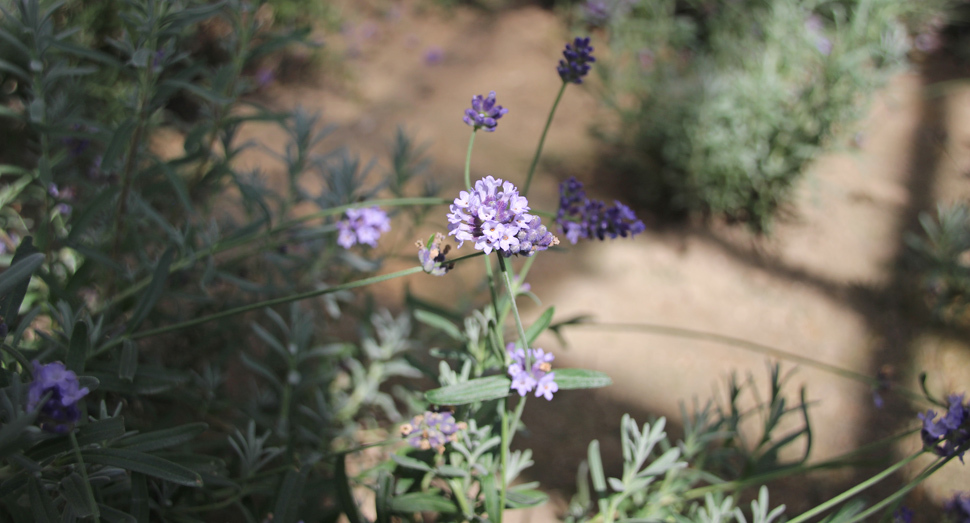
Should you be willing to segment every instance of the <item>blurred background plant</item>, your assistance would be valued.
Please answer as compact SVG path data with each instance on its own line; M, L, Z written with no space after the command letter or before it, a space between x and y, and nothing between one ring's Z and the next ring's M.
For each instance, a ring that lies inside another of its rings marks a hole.
M810 161L823 151L838 148L854 133L854 124L866 113L868 99L894 73L907 65L910 53L929 53L939 46L950 1L900 2L895 0L799 1L664 0L650 3L627 0L592 0L575 6L573 16L577 23L596 28L607 40L608 51L600 61L601 99L620 116L618 126L599 129L599 136L611 147L612 167L625 173L620 184L636 187L638 202L662 215L679 216L690 213L722 215L748 224L757 231L767 231L777 213L785 211Z

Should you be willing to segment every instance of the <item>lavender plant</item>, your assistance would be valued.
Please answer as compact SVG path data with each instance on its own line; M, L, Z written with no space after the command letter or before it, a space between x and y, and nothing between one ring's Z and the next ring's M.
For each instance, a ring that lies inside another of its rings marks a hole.
M610 385L610 377L592 370L554 367L555 352L535 346L541 333L574 325L554 322L555 309L549 306L531 326L523 323L516 299L531 295L526 278L536 258L561 252L559 238L599 240L633 237L646 229L627 205L589 200L576 180L565 182L559 212L533 210L526 196L555 110L567 85L580 83L595 60L589 37L567 43L558 71L562 84L520 191L510 175L469 180L476 131L496 132L506 112L494 95L476 97L462 118L472 127L464 174L464 189L449 198L435 197L433 183L415 188L427 163L402 131L397 134L383 180L365 183L375 169L342 148L319 153L328 134L317 117L298 109L290 113L237 111L252 86L243 72L266 51L299 42L301 33L274 34L256 14L263 3L119 1L118 28L104 28L104 41L74 40L75 31L57 3L17 0L4 4L0 40L12 50L0 73L20 86L0 116L21 130L27 146L1 167L0 216L8 266L0 278L0 519L14 521L334 521L342 514L352 523L366 521L357 498L364 489L373 493L376 520L501 521L506 510L537 506L549 497L526 478L534 463L530 449L511 450L529 398L543 398L531 408L555 408L562 393ZM770 508L765 480L805 472L808 451L796 462L782 462L780 451L811 436L804 390L796 403L786 403L782 390L786 376L773 366L768 401L742 411L742 395L754 382L730 382L727 404L685 414L685 437L675 444L667 439L662 418L641 427L628 416L622 420L623 475L606 479L594 441L587 466L595 489L574 501L569 520L778 521L784 507ZM444 307L415 300L395 314L376 304L363 288L396 278L442 276L481 257L487 296L472 296L471 307ZM238 169L240 127L273 124L291 139L283 151L274 151L288 177L280 192L269 189L262 173ZM968 417L961 397L952 396L946 414L924 413L923 442L939 459L919 480L966 450ZM417 266L383 273L383 260L403 217L448 222L448 234L436 233L407 255ZM210 67L201 66L193 44L204 26L231 29L212 51L227 58ZM145 142L162 127L184 131L184 151L171 157L159 157ZM909 486L864 512L852 505L833 521L859 521L893 503L913 487ZM113 74L123 97L100 99L89 79ZM878 477L790 521L803 521L861 492ZM763 430L755 445L746 441L742 421L761 415ZM761 486L749 513L736 506L743 488ZM782 419L801 417L803 428L776 437ZM323 179L323 190L312 194L301 182L307 175ZM175 108L184 97L198 110L189 118ZM451 236L467 253L456 258L447 242ZM372 465L362 456L376 449L380 456Z

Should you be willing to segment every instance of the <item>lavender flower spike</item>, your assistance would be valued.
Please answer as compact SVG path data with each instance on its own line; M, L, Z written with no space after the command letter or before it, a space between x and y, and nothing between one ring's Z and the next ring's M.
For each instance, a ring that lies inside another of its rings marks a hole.
M508 109L504 108L500 105L496 105L496 92L491 90L488 96L476 95L472 98L472 108L465 110L465 114L463 121L474 128L475 130L482 129L487 132L494 132L497 125L497 120L507 113Z
M76 403L89 393L89 388L81 388L76 374L72 371L67 370L63 363L57 361L43 365L34 359L33 364L34 381L29 385L27 407L28 412L39 408L39 418L41 422L41 428L47 431L64 434L71 430L80 417L80 411ZM40 402L49 395L45 402Z
M455 267L455 262L446 262L446 256L450 250L450 245L441 246L444 241L444 236L439 233L435 233L429 241L427 247L420 240L415 243L419 249L418 256L424 271L429 274L436 276L442 276Z
M400 432L403 437L407 437L407 441L411 446L420 450L434 449L440 453L444 452L446 443L457 440L459 431L467 428L467 424L463 422L456 422L451 412L435 412L427 411L412 418L410 422L401 426Z
M366 244L372 247L377 247L377 241L382 234L390 230L390 221L386 213L378 207L374 206L369 208L351 208L346 211L346 219L336 223L339 231L337 243L347 250L357 243Z
M551 400L554 393L560 389L555 380L555 373L551 371L551 363L555 357L550 353L546 353L542 348L529 349L528 358L525 350L516 347L514 343L509 343L506 348L508 354L512 361L507 370L512 379L511 388L523 396L534 390L536 397L543 397L547 400Z
M594 49L590 44L590 38L576 37L572 45L567 43L563 52L564 60L560 60L557 70L563 82L581 84L583 77L587 75L591 67L589 64L595 62L595 57L591 56Z
M517 188L510 182L488 176L476 182L472 191L462 191L451 206L447 216L449 223L449 235L454 235L459 247L466 241L474 242L475 248L489 254L494 250L506 257L514 255L529 256L558 243L558 239L543 226L539 217L529 214L528 199L519 195Z
M645 225L638 219L630 208L615 200L613 206L607 207L604 202L587 198L582 183L571 177L560 185L560 207L555 221L571 243L575 244L580 238L599 239L633 236L645 231Z

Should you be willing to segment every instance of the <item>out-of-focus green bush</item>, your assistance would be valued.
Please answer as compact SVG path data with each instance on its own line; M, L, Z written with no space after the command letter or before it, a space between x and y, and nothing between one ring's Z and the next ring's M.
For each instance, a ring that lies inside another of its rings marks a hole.
M806 164L865 113L868 99L892 74L906 65L913 34L940 17L945 1L847 0L832 2L809 0L663 0L644 2L613 0L580 5L586 23L604 27L610 54L600 61L603 84L602 99L622 117L619 128L601 135L617 149L618 167L631 174L642 203L664 213L711 212L749 223L754 229L767 230L776 211L788 202Z
M935 316L942 322L954 325L970 325L970 246L970 208L965 202L948 206L940 204L935 217L925 212L919 217L924 234L908 236L907 240L916 261L917 269L921 275L925 299Z

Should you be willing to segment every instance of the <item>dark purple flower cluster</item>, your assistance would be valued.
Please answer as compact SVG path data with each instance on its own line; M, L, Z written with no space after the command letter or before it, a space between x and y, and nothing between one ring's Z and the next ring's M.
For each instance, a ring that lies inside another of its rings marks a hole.
M572 177L560 184L560 205L557 215L556 222L571 243L576 244L580 238L599 239L633 236L646 230L643 222L638 219L630 208L615 200L613 206L607 207L604 202L587 198L581 182Z
M455 266L454 262L448 263L446 260L446 256L450 250L450 245L441 246L445 238L441 233L435 233L426 248L423 242L419 240L416 244L419 249L418 256L424 271L429 274L437 276L443 276Z
M487 132L493 132L497 126L497 120L507 113L508 109L504 108L500 105L496 105L496 92L492 90L486 98L481 95L475 95L471 101L472 108L466 109L463 121L476 129L482 129Z
M944 509L957 523L970 523L970 493L958 493L944 505Z
M29 387L28 392L27 411L39 410L38 418L42 429L52 432L64 434L71 430L80 417L80 410L76 403L89 393L89 388L81 388L76 374L72 371L67 370L63 363L57 361L43 365L34 359L33 364L33 381ZM41 403L46 395L47 399Z
M962 462L967 445L970 441L970 406L964 404L964 394L953 394L948 397L948 407L946 412L938 419L935 411L929 410L924 414L917 415L923 422L921 436L925 447L932 450L940 456L951 456L958 452Z
M540 217L528 214L529 208L527 199L519 195L517 188L510 182L488 176L476 182L472 191L461 191L459 197L455 199L447 216L449 223L449 235L454 235L460 246L467 240L475 243L475 248L489 255L494 249L506 257L517 255L529 257L558 243L558 239L543 226Z
M590 38L576 37L572 45L567 43L563 52L564 60L560 60L557 70L560 76L564 82L582 83L582 77L587 75L591 67L589 64L595 62L595 57L591 56L594 49L590 44Z
M401 426L400 432L403 437L407 437L407 441L411 446L420 450L436 449L440 454L444 452L445 444L456 440L458 436L458 431L466 429L468 425L464 422L456 422L451 412L433 412L427 411L412 418L410 422Z
M912 519L914 515L914 511L902 505L898 510L895 511L893 515L893 519L892 523L912 523Z
M516 348L514 343L509 343L506 349L512 361L508 369L508 373L512 378L511 388L515 390L522 396L534 390L536 397L544 397L548 400L552 399L554 393L560 389L555 380L555 373L551 371L551 363L554 359L554 355L544 352L542 348L529 349L528 354L521 348Z

